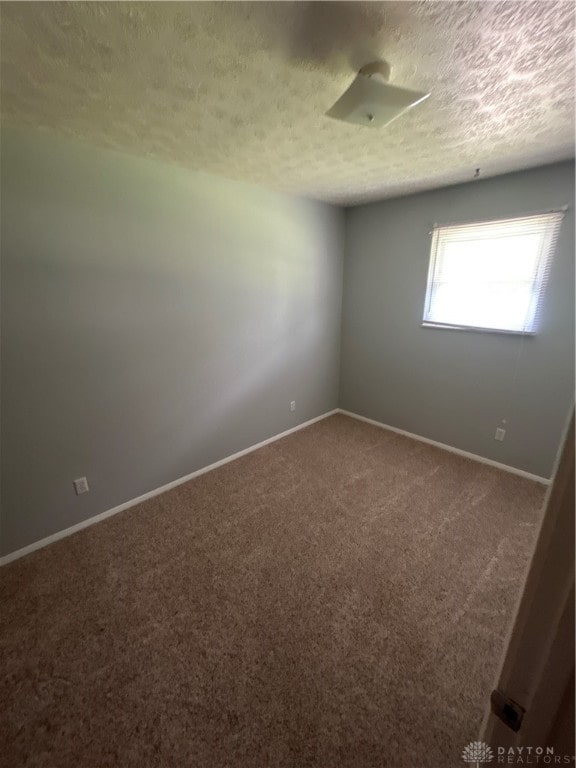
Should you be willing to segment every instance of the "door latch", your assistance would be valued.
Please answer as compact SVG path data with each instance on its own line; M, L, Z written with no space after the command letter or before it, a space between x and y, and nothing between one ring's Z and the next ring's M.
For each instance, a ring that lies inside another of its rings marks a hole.
M506 725L512 730L516 732L520 729L525 711L518 703L507 697L497 689L492 691L490 698L492 712Z

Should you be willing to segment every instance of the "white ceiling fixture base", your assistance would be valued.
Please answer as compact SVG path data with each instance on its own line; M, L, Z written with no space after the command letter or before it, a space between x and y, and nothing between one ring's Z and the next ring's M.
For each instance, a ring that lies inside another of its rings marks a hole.
M335 104L326 112L327 116L347 122L370 127L381 128L389 124L408 110L428 98L430 93L416 91L392 85L388 82L390 74L390 65L384 61L377 61L364 66L350 86Z

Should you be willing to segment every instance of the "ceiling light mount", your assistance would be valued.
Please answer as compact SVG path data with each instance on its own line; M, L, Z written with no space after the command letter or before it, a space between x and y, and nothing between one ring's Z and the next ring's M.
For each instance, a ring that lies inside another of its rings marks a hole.
M383 60L379 60L368 64L364 66L359 70L359 74L366 77L379 79L388 82L390 78L391 68L387 62Z
M325 114L330 117L354 124L372 127L384 127L408 110L426 99L431 94L399 87L389 84L391 68L385 60L380 60L369 63L360 69L354 81L340 98Z

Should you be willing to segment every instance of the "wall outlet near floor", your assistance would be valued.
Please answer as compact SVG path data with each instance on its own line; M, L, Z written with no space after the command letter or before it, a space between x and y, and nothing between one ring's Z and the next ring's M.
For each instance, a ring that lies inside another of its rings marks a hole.
M290 411L293 412L296 410L296 401L291 401L290 404Z
M504 441L506 433L506 429L499 427L496 429L495 436L495 440L500 441Z
M76 495L80 495L89 491L89 487L86 476L73 481L74 489L75 489Z

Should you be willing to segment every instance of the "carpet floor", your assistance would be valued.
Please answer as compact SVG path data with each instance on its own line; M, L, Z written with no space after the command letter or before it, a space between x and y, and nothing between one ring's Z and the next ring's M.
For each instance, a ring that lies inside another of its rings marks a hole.
M540 485L338 414L7 566L0 571L0 761L3 765L54 768L416 768L462 766L461 750L476 737L539 525L544 489Z

